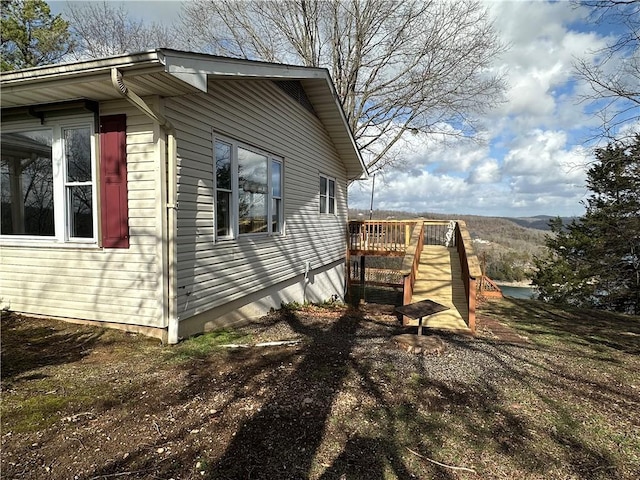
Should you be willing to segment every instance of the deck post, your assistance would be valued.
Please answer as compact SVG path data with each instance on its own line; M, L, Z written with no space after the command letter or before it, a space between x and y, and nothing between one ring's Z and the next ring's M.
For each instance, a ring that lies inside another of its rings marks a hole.
M365 272L365 260L366 256L365 255L361 255L360 260L360 271L361 293L361 299L362 301L366 301L365 296L365 281L366 277Z
M476 305L476 279L472 277L469 280L469 297L468 301L469 307L469 311L468 326L471 332L475 334L476 328L476 317L475 313Z
M351 255L350 240L351 236L349 223L347 223L346 234L346 250L345 254L346 262L346 277L345 300L352 302L352 294L353 294L351 286Z
M403 305L407 305L411 303L412 297L412 287L411 283L412 283L411 275L404 275L403 288ZM402 315L402 321L403 325L408 325L411 319L409 317Z

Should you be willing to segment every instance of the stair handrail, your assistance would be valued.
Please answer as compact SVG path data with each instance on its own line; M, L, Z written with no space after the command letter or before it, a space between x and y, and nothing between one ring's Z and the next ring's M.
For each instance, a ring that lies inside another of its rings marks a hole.
M482 275L480 281L478 284L479 295L486 297L493 297L502 298L503 296L501 288L490 278L486 275Z
M411 232L402 265L401 272L403 279L403 305L410 304L413 294L413 290L417 275L420 259L424 244L424 221L419 219L412 227Z
M475 322L476 292L476 281L482 277L482 273L478 259L473 250L471 237L464 221L456 220L456 247L458 252L461 268L461 275L468 301L468 320L467 325L472 332L475 332L476 327Z

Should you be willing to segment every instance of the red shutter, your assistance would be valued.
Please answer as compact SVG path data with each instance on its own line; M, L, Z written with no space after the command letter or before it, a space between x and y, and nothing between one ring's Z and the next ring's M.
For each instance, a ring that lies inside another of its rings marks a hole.
M100 182L102 246L106 248L129 248L126 152L126 115L100 116Z

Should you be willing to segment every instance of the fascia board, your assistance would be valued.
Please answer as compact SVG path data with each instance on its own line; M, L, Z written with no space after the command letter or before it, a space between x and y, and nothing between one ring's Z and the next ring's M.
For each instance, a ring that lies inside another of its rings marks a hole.
M319 79L326 78L327 73L324 69L303 67L229 58L162 50L160 54L167 73L171 74L200 90L206 92L207 77L218 77L266 79L276 80L281 79Z
M77 78L99 74L116 67L121 70L137 69L141 73L162 71L164 67L159 59L157 50L130 55L124 55L102 59L30 68L16 71L4 72L0 74L0 81L4 87L15 84L34 83L49 81L60 78L72 77Z

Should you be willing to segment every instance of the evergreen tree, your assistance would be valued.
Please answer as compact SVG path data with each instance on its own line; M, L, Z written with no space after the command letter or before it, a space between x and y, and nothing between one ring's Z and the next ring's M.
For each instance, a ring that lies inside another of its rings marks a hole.
M5 71L49 64L57 62L73 50L74 45L69 30L69 24L59 15L53 16L47 3L42 0L2 0L1 4L2 8L1 21L1 70Z
M611 144L596 151L596 161L588 171L587 186L592 193L586 202L586 214L565 227L559 218L551 224L553 235L547 238L548 257L536 259L538 270L533 283L538 286L542 298L548 301L636 314L640 313L640 135L636 135L630 145Z

